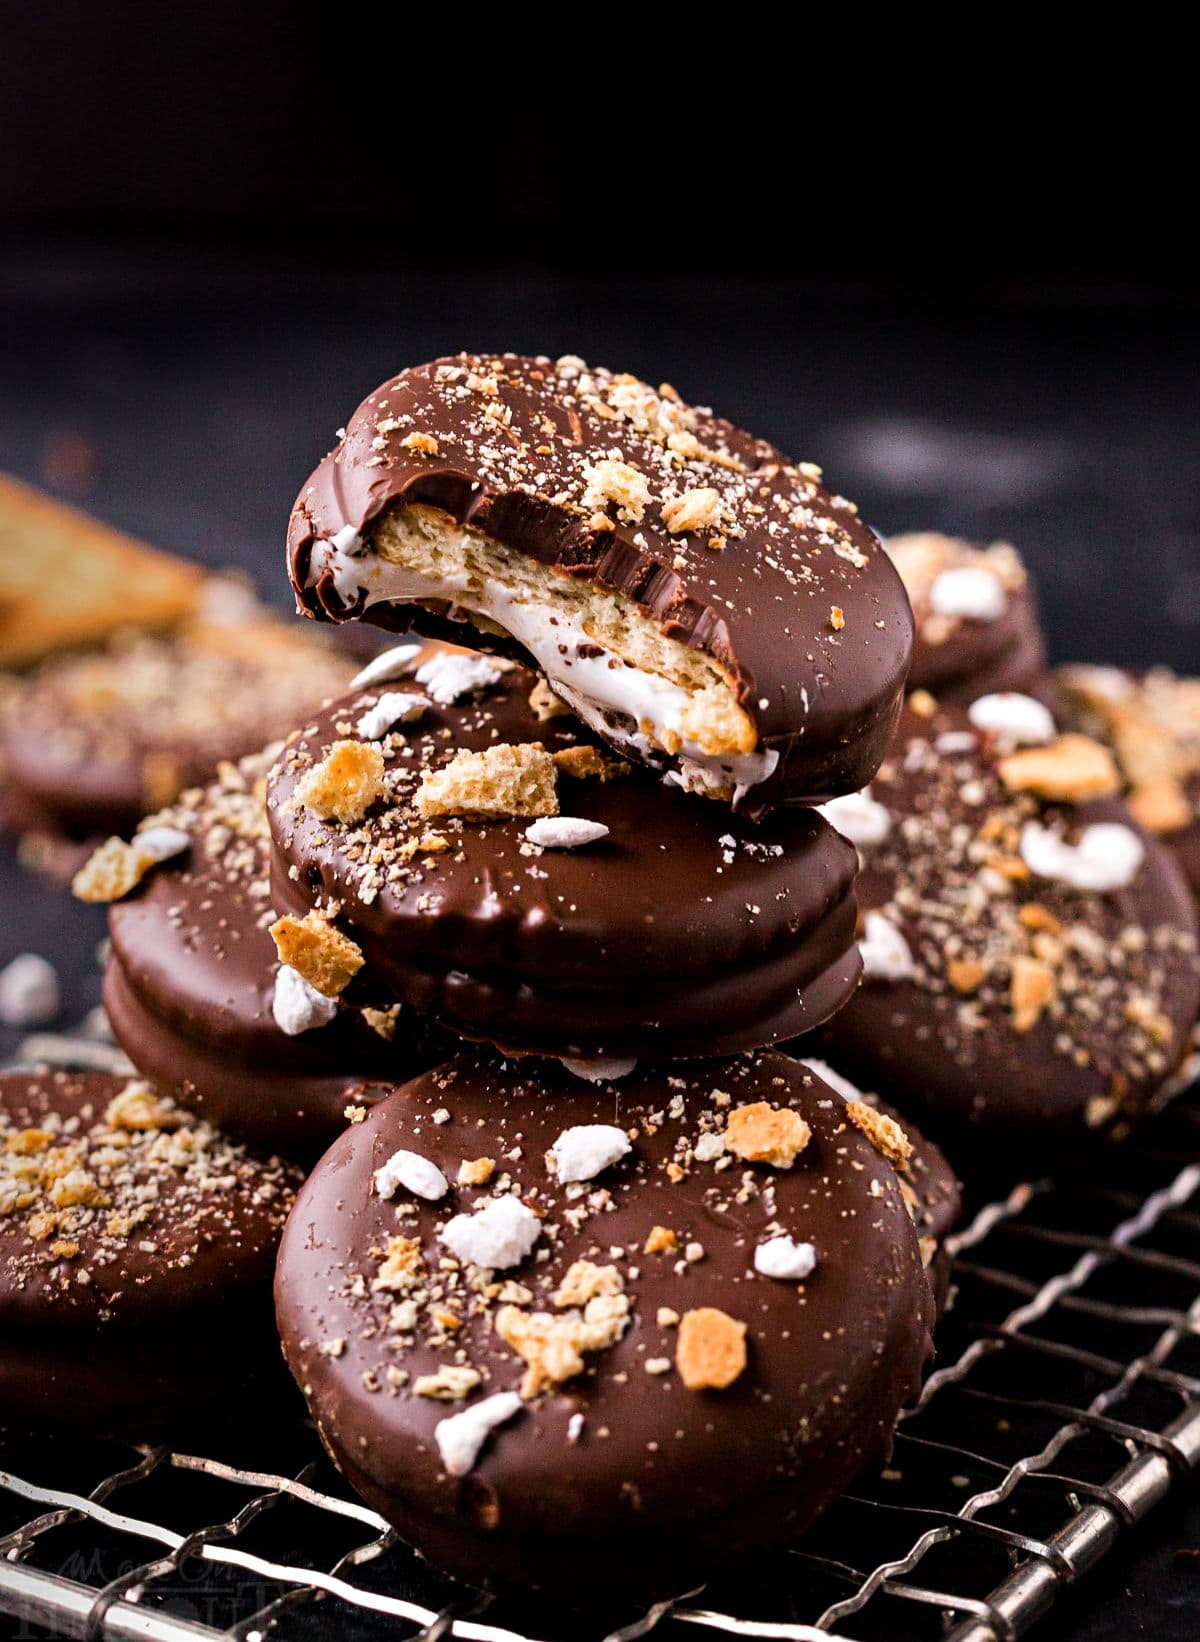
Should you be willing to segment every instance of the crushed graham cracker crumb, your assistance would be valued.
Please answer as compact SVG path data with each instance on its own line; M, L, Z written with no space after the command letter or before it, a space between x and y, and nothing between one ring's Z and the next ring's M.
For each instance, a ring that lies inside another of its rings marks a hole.
M270 930L281 963L293 968L316 990L329 997L338 997L363 966L364 956L357 944L339 932L318 911L310 911L302 920L287 914L271 925Z
M796 1112L788 1108L776 1108L763 1101L738 1106L729 1113L724 1137L727 1150L746 1161L765 1163L783 1170L792 1167L797 1155L805 1149L811 1139L811 1129L805 1120Z
M478 752L460 749L443 769L425 772L415 796L415 807L422 817L463 815L468 817L551 816L560 812L556 787L557 768L552 757L540 743L500 744Z
M323 759L309 770L297 783L295 792L296 800L317 817L349 824L359 821L384 792L384 759L381 749L372 741L342 740L331 745Z
M683 1312L678 1327L675 1361L682 1382L688 1390L725 1389L740 1377L747 1366L746 1325L717 1308L703 1307Z

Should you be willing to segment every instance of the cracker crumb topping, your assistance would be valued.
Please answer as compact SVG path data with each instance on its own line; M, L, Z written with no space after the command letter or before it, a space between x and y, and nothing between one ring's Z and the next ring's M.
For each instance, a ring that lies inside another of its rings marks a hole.
M729 1112L724 1138L726 1149L748 1162L765 1163L780 1169L789 1169L811 1140L811 1129L800 1114L788 1108L778 1108L761 1101L740 1106Z
M684 1312L679 1321L675 1358L676 1368L687 1390L726 1389L740 1377L747 1365L746 1324L713 1307L702 1307Z
M364 958L358 945L334 928L322 914L313 910L300 920L289 914L275 921L269 928L281 963L297 971L306 982L326 997L338 998L363 966Z

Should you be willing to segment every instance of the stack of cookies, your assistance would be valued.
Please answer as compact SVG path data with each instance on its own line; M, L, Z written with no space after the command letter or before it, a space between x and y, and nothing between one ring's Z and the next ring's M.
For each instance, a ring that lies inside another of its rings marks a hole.
M105 1001L118 1039L163 1105L227 1144L314 1163L284 1230L274 1290L283 1351L327 1447L352 1484L435 1564L477 1585L579 1589L600 1564L616 1591L668 1596L799 1532L889 1447L897 1415L918 1388L947 1284L943 1241L959 1208L953 1173L911 1114L956 1136L1073 1145L1142 1111L1176 1071L1200 1002L1195 912L1177 866L1120 801L1121 772L1099 739L1055 727L1032 594L1016 554L926 538L884 547L818 473L663 388L564 359L462 356L404 372L367 398L296 501L287 564L301 609L317 620L417 630L266 754L242 758L95 853L75 882L78 895L112 903ZM917 610L922 682L905 702ZM286 1165L272 1165L270 1197L295 1189Z

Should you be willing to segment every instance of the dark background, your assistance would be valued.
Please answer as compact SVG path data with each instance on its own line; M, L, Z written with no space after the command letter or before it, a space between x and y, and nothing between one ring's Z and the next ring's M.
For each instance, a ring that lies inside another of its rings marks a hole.
M464 347L576 353L675 386L823 467L881 531L928 527L1016 540L1036 574L1055 656L1200 669L1199 289L1193 269L1187 103L1172 98L1161 64L1147 83L1129 32L1071 61L1002 14L977 23L984 39L909 36L859 61L869 19L847 18L850 39L825 40L816 19L595 13L420 17L258 0L177 3L0 4L0 464L164 547L253 570L264 596L287 603L281 548L291 498L361 396L401 366ZM1176 1554L1200 1542L1200 1505L1167 1512L1048 1623L1071 1642L1196 1635L1196 1562ZM0 916L0 963L25 946L61 954L73 1012L95 999L82 911L30 885Z

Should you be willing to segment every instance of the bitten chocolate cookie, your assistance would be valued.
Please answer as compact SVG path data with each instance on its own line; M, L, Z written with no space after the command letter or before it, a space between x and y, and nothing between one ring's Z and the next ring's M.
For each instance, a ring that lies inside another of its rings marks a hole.
M0 1074L0 1422L15 1425L49 1421L104 1432L130 1432L140 1437L220 1397L233 1418L249 1378L270 1364L269 1287L276 1246L300 1176L285 1165L255 1159L197 1118L155 1095L146 1084L99 1074Z
M1200 679L1179 677L1165 669L1154 669L1140 676L1111 667L1075 664L1058 669L1054 676L1068 719L1110 744L1128 787L1127 802L1140 823L1172 850L1196 894L1200 896Z
M127 835L145 813L171 802L183 789L212 775L220 758L238 758L289 732L310 710L348 686L356 668L329 646L313 642L312 633L260 614L232 625L194 624L176 637L125 636L113 640L106 649L49 660L23 682L0 721L0 759L4 764L6 822L16 830L50 839L88 840L111 833Z
M1178 867L1114 795L1121 783L1106 748L1076 733L1057 737L1045 707L1019 694L984 697L965 714L918 694L869 793L828 806L828 817L859 845L864 864L857 889L865 914L862 942L865 982L822 1035L834 1064L908 1113L973 1129L992 1143L1040 1141L1039 1159L1050 1160L1054 1144L1140 1113L1183 1056L1200 999L1195 911Z
M367 619L453 638L469 623L477 641L535 661L553 689L592 730L625 756L665 770L682 785L736 802L755 814L783 801L815 801L862 786L880 761L895 721L911 650L911 618L900 579L852 504L825 491L812 464L793 465L777 449L663 389L567 359L462 355L403 371L368 397L351 418L341 443L315 471L297 499L288 535L289 568L301 610L323 620Z
M599 1090L546 1063L512 1064L466 1054L404 1087L338 1140L305 1186L283 1237L275 1290L283 1349L330 1451L355 1488L434 1564L474 1584L592 1590L598 1567L615 1594L668 1595L703 1581L735 1555L765 1551L803 1529L840 1494L863 1464L888 1452L897 1411L914 1392L930 1348L931 1294L899 1179L910 1145L901 1130L865 1105L848 1104L796 1061L766 1053L688 1067L655 1065Z
M349 695L326 709L285 750L269 782L275 905L286 915L274 929L280 956L322 992L380 1003L395 999L466 1037L494 1041L509 1051L583 1058L697 1056L758 1047L825 1019L850 995L857 978L853 899L854 851L811 809L779 811L758 824L665 786L647 770L615 759L525 670L483 656L434 657L409 678Z
M365 1014L313 992L296 972L281 967L268 929L275 919L269 884L269 843L264 788L270 753L223 765L219 778L205 789L192 789L173 807L149 819L128 845L114 840L103 847L76 882L82 894L113 900L109 915L111 951L104 982L104 1003L117 1041L145 1076L235 1136L272 1151L314 1157L345 1125L345 1107L377 1097L364 1086L371 1079L397 1080L444 1058L451 1047L423 1022L401 1009Z
M1033 588L1018 552L1006 542L980 547L936 533L916 533L890 538L884 544L903 581L912 604L915 634L908 689L929 689L942 703L964 705L989 692L1043 692L1047 657Z

